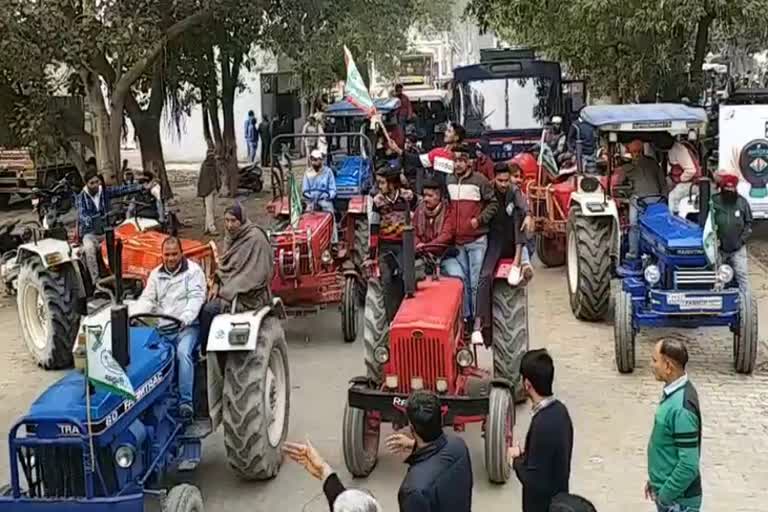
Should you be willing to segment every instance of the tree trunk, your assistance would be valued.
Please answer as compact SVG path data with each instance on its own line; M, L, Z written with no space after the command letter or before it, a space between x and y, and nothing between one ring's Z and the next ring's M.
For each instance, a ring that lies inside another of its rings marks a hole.
M98 75L88 71L81 71L81 77L85 91L89 109L94 119L94 131L93 135L95 148L95 156L97 163L97 167L107 184L111 184L114 176L114 170L119 164L119 132L118 136L118 152L117 159L114 159L114 151L112 142L111 123L110 113L107 111L105 99L101 87L101 81Z
M237 156L237 148L234 113L234 102L235 92L239 78L239 67L242 56L231 57L226 51L221 51L220 55L222 84L222 104L223 124L221 162L225 187L225 197L235 197L237 193L239 184L239 170Z
M168 179L164 158L160 130L160 119L144 114L140 123L134 123L134 127L139 141L141 152L143 171L150 171L160 181L162 189L162 195L165 200L173 196Z
M694 100L700 97L703 91L703 71L702 69L709 45L709 35L710 29L714 21L714 16L709 13L699 20L697 30L693 56L690 65L690 77L688 87L688 95Z

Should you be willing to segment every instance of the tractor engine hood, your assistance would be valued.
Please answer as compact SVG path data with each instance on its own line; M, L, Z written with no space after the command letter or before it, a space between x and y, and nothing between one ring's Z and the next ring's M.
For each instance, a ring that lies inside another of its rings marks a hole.
M653 246L655 251L661 256L685 258L685 265L707 266L707 261L703 244L703 228L697 224L670 213L667 204L653 204L648 206L641 216L640 223L643 238L645 242Z
M172 378L172 352L170 347L160 341L157 330L146 327L131 328L131 362L126 371L137 395L135 401L98 388L91 396L91 416L94 435L100 435L117 423L131 410L142 410L153 403L149 396L170 385ZM71 418L85 425L87 420L85 376L80 371L72 371L44 391L30 407L28 419L41 418Z

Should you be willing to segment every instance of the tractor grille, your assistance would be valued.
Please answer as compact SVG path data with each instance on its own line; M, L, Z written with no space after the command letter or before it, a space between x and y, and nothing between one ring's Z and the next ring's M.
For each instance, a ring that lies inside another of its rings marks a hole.
M86 497L83 449L78 446L37 446L35 447L20 447L18 453L18 465L21 475L26 482L27 493L30 498L45 499ZM94 492L96 496L108 496L116 493L118 487L110 450L102 448L96 452L98 471L101 477L94 475Z
M716 277L716 273L711 270L677 270L673 272L674 282L674 287L677 289L693 289L710 288L715 285Z
M435 391L437 378L447 376L447 363L444 358L444 354L439 338L422 338L404 337L396 340L392 347L392 361L399 374L398 391L402 393L411 393L411 378L416 377L422 377L425 389Z

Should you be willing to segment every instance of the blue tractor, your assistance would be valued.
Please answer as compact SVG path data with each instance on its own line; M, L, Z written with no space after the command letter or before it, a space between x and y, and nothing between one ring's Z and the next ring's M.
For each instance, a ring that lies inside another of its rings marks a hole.
M204 351L197 355L194 389L194 419L185 421L179 414L178 379L174 339L182 325L178 319L162 315L129 315L130 303L122 303L121 244L108 235L116 265L114 304L83 319L75 353L76 362L82 363L84 354L110 342L113 360L105 362L105 368L114 370L119 363L135 391L135 400L91 385L83 372L76 369L48 388L31 406L28 413L11 427L9 436L10 484L0 491L0 511L29 512L101 511L142 512L148 494L160 497L163 512L203 512L203 502L198 488L184 483L165 491L158 488L167 472L193 470L201 460L202 440L223 423L225 449L230 467L238 477L248 480L265 480L277 475L282 459L280 451L288 429L289 379L286 343L280 320L283 315L279 300L259 311L235 313L216 316Z
M615 356L618 372L631 373L635 366L635 337L638 330L663 327L690 328L723 326L729 328L733 334L734 365L736 372L749 374L754 370L758 340L758 317L756 301L748 291L740 290L735 281L733 268L725 264L711 264L705 250L704 228L708 214L710 185L706 179L699 181L698 212L688 210L688 214L673 215L663 197L654 196L635 199L639 212L640 250L638 259L624 262L618 271L622 279L616 292L614 326Z

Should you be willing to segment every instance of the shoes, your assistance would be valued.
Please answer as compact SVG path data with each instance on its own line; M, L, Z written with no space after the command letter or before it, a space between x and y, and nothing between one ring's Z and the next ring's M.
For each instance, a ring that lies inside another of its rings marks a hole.
M510 286L518 286L521 282L523 278L523 275L519 266L511 266L507 279Z
M187 403L182 403L179 407L179 413L181 418L185 420L191 420L194 415L194 410L191 404Z
M472 333L470 338L473 345L484 345L484 338L481 330L474 330Z
M522 274L523 278L526 282L530 281L533 277L534 274L532 266L529 264L524 264L522 267Z

